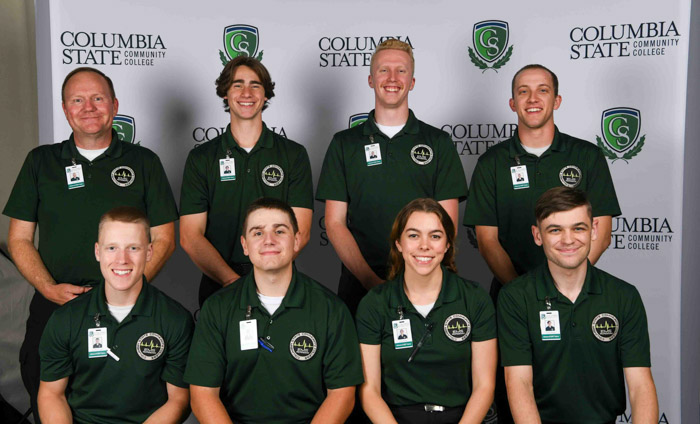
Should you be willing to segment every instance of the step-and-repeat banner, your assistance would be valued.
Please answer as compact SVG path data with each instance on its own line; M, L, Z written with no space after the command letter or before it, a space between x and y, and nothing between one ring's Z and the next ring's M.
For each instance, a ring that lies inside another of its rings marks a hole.
M53 114L53 139L40 140L43 144L61 141L71 133L60 106L60 87L66 73L79 66L94 66L113 78L120 107L114 125L125 140L151 149L161 157L177 199L187 152L224 132L229 118L215 92L214 82L226 62L239 55L255 56L265 64L276 83L276 96L262 116L270 129L307 146L316 183L329 141L334 133L363 121L375 103L367 81L371 53L385 38L397 38L414 46L416 84L408 102L418 118L450 133L469 180L479 155L515 133L517 118L507 105L514 72L528 63L541 63L558 74L563 102L554 119L560 130L598 145L608 159L623 213L614 219L611 245L598 266L638 287L645 303L650 325L653 371L659 394L662 422L680 422L680 241L684 128L690 0L652 1L527 2L389 1L320 2L311 0L251 2L127 1L100 2L75 0L50 2L50 54L53 102L40 105L42 116ZM297 261L299 269L335 289L341 266L325 232L323 203L316 203L311 241ZM180 247L155 283L195 312L199 273ZM486 286L492 278L476 247L474 231L461 227L459 237L459 273ZM618 422L631 422L629 408Z

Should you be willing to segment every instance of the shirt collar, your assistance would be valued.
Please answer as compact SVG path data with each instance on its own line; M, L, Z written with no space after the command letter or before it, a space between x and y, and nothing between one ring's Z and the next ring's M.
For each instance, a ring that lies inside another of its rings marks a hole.
M415 117L414 113L409 108L409 115L406 123L402 129L394 137L398 136L404 133L409 134L419 134L419 126L418 121ZM376 125L375 118L375 110L373 110L369 113L367 121L362 125L363 131L363 135L367 136L377 134L383 134Z
M130 313L133 316L137 315L148 316L152 316L154 307L154 298L153 289L149 284L143 275L142 280L143 285L136 302ZM88 310L90 316L94 316L98 313L102 316L111 316L107 304L105 292L105 282L103 278L98 284L92 288L91 292L96 291L95 295L92 296Z
M554 283L547 261L545 263L534 270L536 281L535 280L536 292L538 300L543 300L546 298L554 299L558 298L560 294ZM587 266L585 278L581 293L592 294L602 294L602 286L594 274L595 269L587 259ZM586 297L587 296L582 297L580 294L577 301Z
M248 306L261 308L260 300L258 296L257 287L254 276L254 270L251 270L240 282L243 286L240 297L239 308L245 310ZM304 285L297 281L298 277L298 272L294 268L290 284L278 311L287 308L297 308L302 307L304 300ZM232 284L239 284L237 281Z
M265 148L270 148L274 146L273 137L273 133L269 130L264 122L261 134L258 140L250 153ZM238 145L234 138L230 129L231 124L228 124L223 135L222 150L224 155L229 150L239 149L244 152L244 149Z
M516 130L511 142L509 146L509 156L512 158L519 156L530 155L523 147L520 141L518 131ZM559 152L563 152L567 150L566 148L567 146L560 133L558 129L555 124L555 131L553 140L549 149L542 154L542 156L548 155L550 151Z
M62 159L73 159L78 157L79 153L75 144L74 135L72 132L70 137L62 143L61 155ZM104 155L112 157L117 157L121 156L123 148L122 145L123 141L118 136L115 130L112 128L112 139L108 148L104 153Z
M439 294L433 307L434 310L444 304L450 303L458 299L459 289L453 281L454 274L441 265L442 273L442 286ZM404 285L404 275L403 271L397 279L398 282L390 293L390 306L397 311L400 306L407 310L409 309L415 312L415 309L407 296L403 287Z

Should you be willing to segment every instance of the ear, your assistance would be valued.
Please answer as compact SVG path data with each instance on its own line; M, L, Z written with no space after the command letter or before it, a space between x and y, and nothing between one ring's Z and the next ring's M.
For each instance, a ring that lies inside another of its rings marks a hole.
M593 218L592 223L591 240L593 241L597 240L598 234L598 227L599 221L597 217L595 218Z
M300 234L298 231L294 236L294 244L293 248L295 253L299 253L301 244L300 241Z
M94 250L95 256L97 261L100 262L100 255L99 248L99 244L96 242L94 246Z
M562 99L561 95L557 95L555 98L554 106L553 109L556 110L560 107L562 100Z
M409 90L410 91L412 91L415 85L415 77L413 77L412 80Z
M148 243L147 247L146 256L146 261L149 262L151 261L153 253L153 247L152 243Z
M368 83L370 88L374 88L374 85L371 73L368 77Z
M240 240L243 250L244 254L247 256L249 256L249 252L248 252L246 240L244 236L242 234Z
M397 249L400 253L402 253L402 249L398 240L396 240L395 243L395 245Z
M513 98L509 99L509 105L512 111L514 112L516 111L515 104L514 100L512 99Z
M119 102L117 98L116 97L113 99L114 115L118 114L119 104Z
M532 233L534 241L537 246L542 246L543 243L542 240L541 234L539 229L537 225L532 225L531 230L532 228Z

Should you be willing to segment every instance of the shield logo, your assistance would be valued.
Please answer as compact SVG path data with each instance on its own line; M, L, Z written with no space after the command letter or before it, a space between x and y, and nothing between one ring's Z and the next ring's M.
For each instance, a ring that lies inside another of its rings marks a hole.
M135 137L135 121L133 117L125 115L116 115L113 120L113 128L117 133L120 140L130 143L134 143Z
M641 118L640 111L636 109L627 107L619 107L606 110L602 113L601 123L603 138L606 144L616 152L621 153L631 148L635 143L639 135L641 124Z
M474 47L478 55L486 62L493 62L499 58L505 51L508 45L509 31L508 23L504 21L492 20L478 22L474 24L473 37L473 41Z
M365 122L368 118L368 113L359 113L361 114L356 114L351 116L349 119L349 127L347 128L352 128L356 126L360 125Z
M229 26L224 29L224 43L225 51L230 60L242 55L255 58L258 48L259 37L257 28L253 26L241 24L238 24Z

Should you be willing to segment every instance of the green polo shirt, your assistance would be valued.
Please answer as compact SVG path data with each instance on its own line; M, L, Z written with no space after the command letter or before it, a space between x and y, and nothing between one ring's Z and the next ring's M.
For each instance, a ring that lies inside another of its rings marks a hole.
M121 141L114 131L112 141L107 151L91 162L78 153L73 136L59 144L38 146L29 153L19 174L3 214L16 219L38 223L40 233L38 250L43 262L56 282L83 285L98 282L102 277L94 255L94 244L97 239L98 222L102 214L117 206L133 206L146 212L152 227L178 220L177 210L170 186L161 163L157 155L144 147ZM73 165L73 161L82 167L85 187L69 189L66 176L66 168Z
M180 214L185 215L207 212L205 236L229 264L251 262L244 254L240 243L241 229L247 208L251 202L261 197L271 197L283 200L293 207L313 209L313 190L310 163L306 149L301 145L271 131L263 123L263 130L259 140L249 153L239 146L232 136L229 125L220 136L195 148L189 153L185 166L181 191ZM228 157L234 160L235 179L227 179L234 175L226 174L223 181L219 161Z
M448 134L417 119L411 111L403 129L392 138L388 138L376 127L373 110L364 124L337 133L332 140L325 157L315 198L320 201L333 200L346 202L348 206L347 213L348 227L356 241L365 260L382 277L385 273L390 247L389 237L392 225L397 214L406 204L415 199L428 197L439 201L456 198L463 202L467 194L467 185L460 159ZM373 144L379 144L381 163L376 163L378 159L369 159L364 148Z
M381 346L382 382L382 396L389 405L402 406L427 403L453 407L466 405L471 394L471 343L493 339L497 336L494 308L486 292L475 283L464 279L443 268L443 281L440 293L432 309L425 318L418 313L405 294L403 276L372 289L361 301L356 316L359 343ZM399 319L398 308L403 307L404 319L410 319L413 348L395 349L392 326L392 321ZM411 363L407 361L413 350L427 330L429 334ZM464 330L466 322L468 330Z
M539 157L528 153L524 150L517 134L508 140L491 147L479 158L471 180L471 189L465 211L463 223L468 226L497 226L500 243L508 254L518 274L522 274L543 263L545 259L542 249L534 243L530 227L535 224L534 210L537 199L548 189L564 185L569 185L586 192L593 209L593 216L617 216L621 214L607 162L599 148L593 144L561 133L556 128L552 146ZM516 189L511 174L511 167L526 166L529 187Z
M348 309L334 294L317 282L301 273L295 271L286 295L278 309L271 316L259 301L253 271L240 281L217 292L207 299L200 313L185 374L185 381L194 385L221 388L221 399L233 421L245 423L309 423L327 396L326 390L358 385L363 382L360 352L354 327ZM271 352L258 344L257 349L241 350L240 322L246 320L246 310L251 307L251 319L256 320L257 336L273 347Z
M143 288L131 312L120 324L110 315L105 298L104 281L85 294L57 309L50 318L42 337L39 350L41 361L41 380L48 382L70 377L66 393L75 423L112 423L116 422L141 423L168 400L166 382L182 388L188 387L183 378L194 325L190 313L177 303L144 280ZM119 358L119 362L109 356L88 358L88 330L96 328L95 315L99 314L99 327L107 329L107 345ZM149 350L141 345L152 342L155 346L148 346Z
M535 398L542 420L547 422L568 423L598 423L611 422L626 409L623 367L650 367L650 347L645 310L640 295L635 287L589 264L583 288L574 304L556 289L547 263L516 279L501 290L498 301L499 344L503 366L531 365L533 370L533 382ZM547 310L546 299L550 299L551 311L558 311L561 340L543 340L540 313Z

